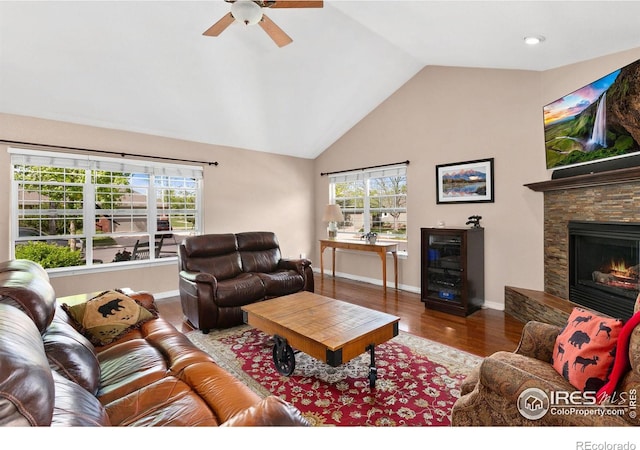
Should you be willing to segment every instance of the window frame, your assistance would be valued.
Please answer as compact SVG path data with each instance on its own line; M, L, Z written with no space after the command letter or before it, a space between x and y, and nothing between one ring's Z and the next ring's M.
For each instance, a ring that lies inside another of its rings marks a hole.
M203 191L203 168L199 166L150 161L138 159L99 157L82 154L43 151L11 147L7 150L11 157L11 175L10 252L11 258L15 258L16 243L30 240L20 236L20 221L25 219L24 212L28 210L21 207L20 200L25 201L26 196L19 198L21 193L25 192L22 186L31 182L16 178L16 166L54 167L60 169L69 169L84 170L84 181L75 185L82 184L82 210L78 209L78 216L82 217L82 234L75 235L65 227L66 234L51 234L53 240L78 239L82 242L84 264L46 269L52 273L60 272L102 270L111 268L115 270L133 265L149 265L174 264L178 253L168 256L156 257L155 253L151 251L148 259L125 261L112 261L94 262L95 236L108 237L138 237L153 243L161 234L173 236L176 243L175 236L201 234L203 219L202 205ZM133 230L118 232L112 229L105 233L98 233L94 224L98 219L99 212L97 192L101 187L108 186L127 187L134 185L125 184L119 185L100 182L93 176L98 172L114 177L118 174L145 174L149 180L147 184L141 186L139 190L146 190L146 208L142 207L142 214L138 214L132 209L132 217L144 218L145 230ZM156 195L163 190L172 191L170 180L183 183L179 188L184 195L190 194L195 197L195 201L184 202L184 206L193 204L193 208L182 208L181 216L192 218L193 229L171 231L158 230L159 212ZM39 215L43 213L41 196L37 200ZM53 183L40 180L33 182L40 186ZM157 179L166 181L164 185L155 184ZM66 196L61 202L67 202ZM41 240L49 240L48 236Z
M363 223L363 232L341 230L340 221L338 225L338 239L360 239L362 235L370 232L372 228L371 217L372 210L385 208L372 208L370 200L383 197L389 197L388 195L372 194L372 180L393 177L404 177L405 192L392 194L394 198L404 197L404 208L395 208L403 210L405 217L405 232L402 239L391 239L387 235L378 233L378 241L399 243L399 253L406 254L408 246L408 176L406 163L382 168L365 169L329 174L329 203L336 203L340 205L344 215L349 214L349 208L344 208L344 199L351 199L357 206L353 209L362 209ZM336 192L336 183L361 183L360 188L354 188L353 191L361 190L362 194L349 197L337 197Z

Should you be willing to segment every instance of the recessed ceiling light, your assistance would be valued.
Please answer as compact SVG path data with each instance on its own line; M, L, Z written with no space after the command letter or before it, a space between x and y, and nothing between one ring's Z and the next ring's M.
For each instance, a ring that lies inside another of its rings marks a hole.
M529 45L536 45L544 41L545 40L544 36L528 36L524 38L524 42Z

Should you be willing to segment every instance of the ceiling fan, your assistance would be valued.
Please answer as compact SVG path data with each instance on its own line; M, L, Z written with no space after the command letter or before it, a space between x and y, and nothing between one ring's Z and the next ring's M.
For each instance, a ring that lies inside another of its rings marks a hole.
M258 24L280 48L289 44L293 41L285 32L263 13L264 8L323 8L323 0L224 0L231 4L231 11L224 16L203 33L204 36L218 36L230 25L236 20L248 26Z

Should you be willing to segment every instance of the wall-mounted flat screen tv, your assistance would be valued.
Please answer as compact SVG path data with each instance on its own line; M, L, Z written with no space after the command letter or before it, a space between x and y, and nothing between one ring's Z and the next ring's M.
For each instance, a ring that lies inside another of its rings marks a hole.
M544 106L544 127L547 169L581 165L609 159L626 157L640 152L640 59Z

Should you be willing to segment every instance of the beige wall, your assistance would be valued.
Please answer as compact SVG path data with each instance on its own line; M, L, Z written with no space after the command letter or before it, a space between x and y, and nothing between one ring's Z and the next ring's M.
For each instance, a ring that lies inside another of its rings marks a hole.
M541 108L539 102L540 74L533 72L437 67L425 68L317 159L316 172L325 172L409 160L408 173L408 257L400 262L400 284L406 289L420 291L420 228L434 226L440 221L452 226L464 226L469 216L476 214L483 216L481 223L485 228L485 255L486 303L498 308L503 304L504 284L511 284L542 288L542 197L521 185L545 177ZM435 165L495 157L495 203L481 204L436 204ZM338 258L338 272L349 272L357 277L380 279L380 263L374 255L344 254ZM322 206L327 202L328 177L316 177L316 217L321 217ZM324 225L319 221L315 237L320 238L325 235Z
M639 59L640 57L640 48L635 48L630 50L575 64L565 66L552 70L546 71L541 73L542 89L542 96L541 101L543 105L549 103L618 69Z
M318 173L410 160L408 171L408 257L400 262L400 283L405 289L420 292L420 227L435 226L439 221L458 226L464 225L469 215L480 214L485 231L485 305L502 310L504 303L504 287L508 285L544 290L543 233L543 194L530 191L523 184L549 179L551 175L545 167L542 110L544 105L640 57L640 48L630 51L544 72L438 67L426 67L321 155L316 161L316 239L326 236L326 225L321 222L322 209L328 198L328 179ZM435 187L435 165L441 164L495 157L495 204L436 204ZM337 257L337 273L380 283L380 263L375 255L344 253ZM313 260L320 260L317 248ZM329 250L324 257L330 261Z
M209 145L160 137L11 115L0 114L0 138L7 140L152 155L203 161L219 161L219 166L204 165L204 231L208 233L222 233L255 230L276 231L284 256L297 256L302 253L309 255L312 250L313 161L239 149ZM177 267L176 263L154 267L121 269L89 274L78 271L67 276L53 276L52 283L59 296L118 287L126 287L158 293L175 292L178 288ZM0 178L0 197L0 211L10 211L10 159L5 146L0 144L0 167L4 167L5 175ZM9 258L10 220L9 213L0 216L0 258Z

